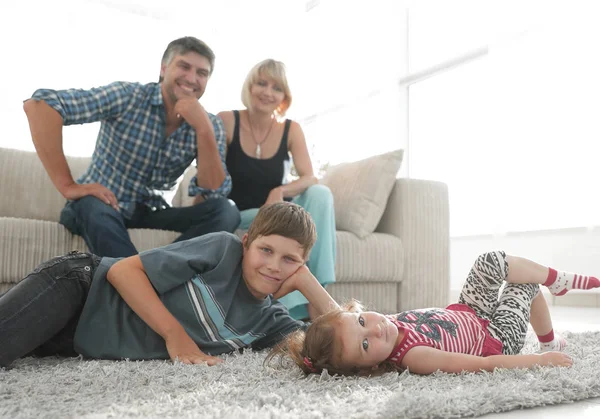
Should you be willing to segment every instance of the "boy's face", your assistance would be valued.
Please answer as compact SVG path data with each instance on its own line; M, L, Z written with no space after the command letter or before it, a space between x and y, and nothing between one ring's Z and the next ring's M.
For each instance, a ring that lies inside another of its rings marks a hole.
M259 299L264 299L268 295L276 293L284 282L292 275L305 263L304 250L296 240L277 235L259 236L247 247L247 234L242 238L244 253L242 264L242 271L244 280L252 295Z

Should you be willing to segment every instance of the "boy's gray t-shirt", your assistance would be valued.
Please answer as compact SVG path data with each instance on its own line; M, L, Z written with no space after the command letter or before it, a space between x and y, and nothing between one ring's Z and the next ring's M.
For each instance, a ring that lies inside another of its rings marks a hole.
M178 320L203 352L213 356L246 347L260 349L274 345L286 335L299 328L305 328L304 323L291 318L286 308L270 296L260 301L251 294L242 277L242 244L238 237L221 231L140 253L140 257L146 273L163 304ZM104 258L97 269L75 333L75 351L86 357L109 359L169 359L164 339L156 333L129 307L116 290L106 279L107 270L120 259Z

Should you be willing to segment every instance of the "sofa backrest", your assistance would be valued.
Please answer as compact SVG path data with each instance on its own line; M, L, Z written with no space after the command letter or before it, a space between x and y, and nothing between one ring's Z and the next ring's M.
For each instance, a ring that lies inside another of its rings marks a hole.
M25 151L0 147L0 217L8 217L34 219L59 222L60 213L66 202L65 198L58 192L49 177L36 152L32 151ZM181 184L173 200L173 206L191 205L193 198L187 197L187 187L191 178L195 173L195 168L193 164L186 172L185 183ZM74 180L85 172L91 161L91 157L78 157L66 156Z
M0 148L0 217L6 217L25 218L52 221L59 221L60 212L66 202L65 198L58 192L49 177L36 152L4 148ZM72 174L75 180L86 170L90 162L90 157L66 157Z
M177 207L182 207L189 206L193 205L194 197L190 197L188 194L188 189L191 179L197 174L197 170L193 162L186 170L183 175L178 186L175 194L172 200L172 206Z

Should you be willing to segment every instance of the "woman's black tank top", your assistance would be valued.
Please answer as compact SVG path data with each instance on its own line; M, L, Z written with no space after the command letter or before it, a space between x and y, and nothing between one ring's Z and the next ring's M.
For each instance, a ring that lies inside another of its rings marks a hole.
M290 157L288 151L288 137L291 120L286 120L283 134L279 148L274 156L268 159L257 159L249 156L242 150L240 142L240 112L234 109L235 124L232 140L228 147L226 158L226 165L232 180L232 189L228 197L235 202L239 210L254 208L260 208L265 202L271 190L285 183L290 171Z

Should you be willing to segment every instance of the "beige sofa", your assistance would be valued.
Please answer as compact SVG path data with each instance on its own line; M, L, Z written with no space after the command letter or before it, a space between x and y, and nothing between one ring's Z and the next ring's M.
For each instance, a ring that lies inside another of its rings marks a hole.
M337 231L336 283L327 287L338 302L352 297L360 300L370 308L389 313L419 307L442 306L448 303L449 281L449 216L447 186L438 182L402 178L394 179L383 213L374 232L362 234L362 239L350 231ZM0 290L0 294L13 286L39 263L54 256L74 250L88 251L82 238L71 233L58 223L59 215L65 201L52 184L35 152L31 152L0 148ZM136 247L141 251L170 243L179 235L175 232L157 230L131 229L129 233ZM190 168L173 199L173 206L190 204L185 192L192 173ZM69 157L68 162L74 177L78 177L89 164L90 159Z

